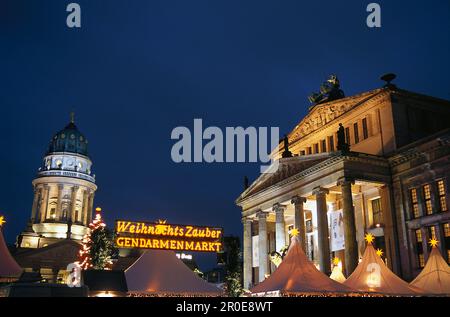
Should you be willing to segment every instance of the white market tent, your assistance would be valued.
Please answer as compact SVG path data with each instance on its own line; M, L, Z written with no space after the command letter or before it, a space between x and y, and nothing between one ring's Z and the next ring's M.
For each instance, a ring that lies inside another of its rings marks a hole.
M409 296L419 295L423 293L421 289L410 285L394 274L385 264L381 258L377 253L369 240L361 262L358 265L355 270L347 279L343 284L363 292L376 293L388 295Z
M437 247L433 246L430 254L426 264L424 268L420 274L410 283L411 286L418 287L422 289L426 292L431 294L446 295L450 295L450 267L443 258Z
M276 292L280 295L298 295L343 294L353 293L353 288L342 284L331 279L326 275L318 270L312 262L307 258L300 245L298 237L294 236L291 240L291 244L285 257L277 269L266 279L251 289L250 292L257 296Z
M340 266L336 265L333 269L331 274L330 277L331 279L340 283L343 283L347 280L342 272L342 268Z
M0 281L8 281L16 279L20 276L22 272L22 268L19 266L10 253L8 249L2 233L1 224L0 226Z
M134 294L161 296L175 296L179 295L184 296L218 296L222 295L223 291L202 279L185 265L180 259L178 259L173 251L161 250L147 250L136 262L125 271L125 275L129 293Z

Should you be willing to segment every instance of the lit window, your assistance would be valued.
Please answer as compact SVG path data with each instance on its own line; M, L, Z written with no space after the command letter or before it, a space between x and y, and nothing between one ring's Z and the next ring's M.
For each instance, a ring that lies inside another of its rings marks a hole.
M334 151L334 136L330 136L329 139L329 151L332 152Z
M422 233L420 229L418 229L415 231L416 237L416 242L418 243L422 243L423 239L422 241Z
M431 195L431 186L428 184L427 184L423 186L423 191L425 206L425 210L427 215L431 215L433 212L432 208Z
M443 226L444 230L444 236L447 237L445 238L450 237L450 225L449 223L445 223Z
M372 207L373 223L376 225L382 224L384 223L382 210L381 207L381 199L379 198L375 199L374 198L371 202Z
M326 152L326 140L322 140L321 143L321 152Z
M368 133L367 118L363 118L362 121L363 135L363 139L367 139L368 137Z
M439 180L438 182L437 180L437 185L439 200L439 204L440 210L441 212L448 211L446 199L446 194L444 181L443 180Z
M353 127L354 131L354 142L355 144L359 142L359 138L358 123L354 123Z
M428 230L429 238L434 239L436 239L436 228L434 226L430 226L429 228L428 226Z
M425 263L423 251L423 239L421 229L417 229L416 231L415 229L416 245L417 258L419 266L420 268L424 267Z
M412 210L413 218L417 218L420 216L419 211L419 207L417 194L417 190L414 188L413 187L410 191L411 198Z
M418 257L419 261L419 265L422 269L425 265L424 255L423 254L419 254Z

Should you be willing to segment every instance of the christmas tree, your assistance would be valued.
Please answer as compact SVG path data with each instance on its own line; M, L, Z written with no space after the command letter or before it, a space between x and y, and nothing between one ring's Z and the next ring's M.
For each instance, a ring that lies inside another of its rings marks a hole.
M79 260L76 262L82 270L94 269L97 270L109 270L112 263L111 258L113 247L111 236L101 216L101 208L96 208L96 214L94 220L89 225L89 232L83 237L81 250L79 252Z

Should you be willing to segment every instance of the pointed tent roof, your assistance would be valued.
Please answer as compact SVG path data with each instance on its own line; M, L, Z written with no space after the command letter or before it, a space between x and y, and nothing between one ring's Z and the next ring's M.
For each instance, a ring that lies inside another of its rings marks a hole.
M224 292L215 286L205 281L199 277L192 271L179 259L178 259L173 251L161 250L147 250L136 262L125 271L125 275L129 292L136 292L154 294L186 294L219 296Z
M332 271L332 272L330 276L331 279L338 282L343 283L347 280L346 279L342 272L342 268L338 266L335 266Z
M3 236L2 230L0 225L0 278L12 278L19 277L22 272L22 268L19 266L10 253L7 246Z
M422 271L410 284L411 286L418 287L422 289L428 293L437 294L445 294L450 295L450 267L443 258L437 247L433 247L428 259L427 263Z
M421 289L411 286L397 276L386 266L381 257L377 255L375 250L371 243L368 243L361 262L358 265L355 270L347 279L343 284L363 292L370 292L394 295L417 295L423 293Z
M279 266L272 275L250 290L253 293L262 293L279 291L283 294L292 293L344 293L353 292L352 288L335 281L331 279L326 275L318 270L312 262L308 260L300 245L298 237L294 236L291 240L291 244L285 257Z

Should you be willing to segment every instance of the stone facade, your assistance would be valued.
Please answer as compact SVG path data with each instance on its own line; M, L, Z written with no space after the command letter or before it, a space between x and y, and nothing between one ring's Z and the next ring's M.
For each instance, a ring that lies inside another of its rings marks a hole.
M329 273L331 268L331 258L337 255L343 262L344 271L347 275L353 271L364 250L364 234L369 231L376 236L375 245L383 250L386 262L392 270L405 279L410 280L418 273L428 254L427 239L434 235L438 237L444 258L448 259L449 239L449 194L450 152L449 141L450 102L398 89L392 85L357 95L313 106L305 117L288 136L290 150L295 156L287 158L281 158L282 146L272 155L280 161L276 173L260 175L235 201L241 207L244 227L244 287L249 287L261 281L275 269L269 264L268 253L279 250L290 229L298 227L303 247L307 255L324 273ZM337 133L339 122L343 125L347 141L352 149L349 153L337 151ZM413 207L410 202L414 187L419 198ZM418 229L422 233L421 240L417 236ZM413 208L420 210L414 216ZM258 261L252 258L258 254Z
M76 260L82 238L88 232L93 213L94 196L96 190L95 177L92 173L92 163L87 153L87 140L79 131L75 125L72 118L71 122L62 130L55 134L51 140L50 145L35 178L32 182L34 193L31 209L31 216L26 229L17 238L17 251L15 255L18 262L28 271L37 271L48 280L55 281L64 276L64 271L68 264Z

